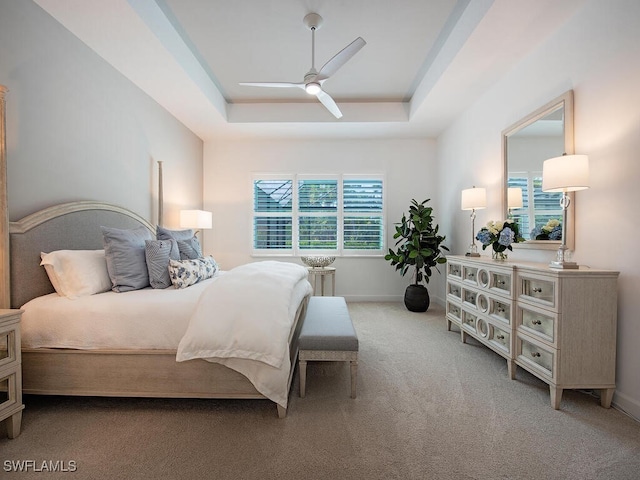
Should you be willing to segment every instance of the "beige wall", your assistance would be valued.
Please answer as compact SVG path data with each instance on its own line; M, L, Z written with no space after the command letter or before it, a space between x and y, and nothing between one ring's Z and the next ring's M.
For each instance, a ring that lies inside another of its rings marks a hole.
M333 174L375 173L385 175L386 204L388 216L386 222L387 244L393 245L394 222L398 222L414 197L419 201L431 198L438 222L441 218L436 199L438 189L435 165L435 142L427 140L294 140L290 139L276 140L243 139L245 140L207 142L205 146L204 174L205 194L205 208L213 211L213 230L204 232L204 252L213 254L223 268L228 269L244 263L268 258L251 256L252 174L275 172ZM352 258L338 258L334 264L337 269L336 278L337 294L353 300L401 300L410 277L403 278L382 258ZM278 258L299 262L299 258Z
M0 84L7 85L7 143L9 213L11 221L55 203L89 199L115 203L131 209L155 223L157 219L157 161L163 161L165 176L165 224L177 226L179 209L183 207L200 208L202 201L202 141L150 98L31 1L0 0Z
M576 193L576 247L574 258L580 264L619 271L617 391L613 402L640 419L640 376L636 373L640 360L640 323L638 319L640 308L640 251L637 247L640 231L635 210L640 203L640 162L637 155L640 150L640 34L640 3L635 0L604 2L596 0L589 2L551 38L524 59L473 106L463 113L438 140L438 162L451 168L440 169L440 202L447 232L456 253L463 253L468 243L470 225L467 213L459 210L460 190L473 184L488 188L488 208L478 212L477 225L501 217L501 130L569 89L573 89L575 96L575 151L590 156L591 189ZM555 252L529 253L521 250L509 255L547 262ZM441 282L438 289L445 290Z

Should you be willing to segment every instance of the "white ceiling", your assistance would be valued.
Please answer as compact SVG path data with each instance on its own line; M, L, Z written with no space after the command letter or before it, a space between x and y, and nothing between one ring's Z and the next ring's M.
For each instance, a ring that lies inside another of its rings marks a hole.
M108 0L34 0L40 6L204 140L222 136L267 136L402 137L435 136L509 69L570 17L585 0L350 0ZM311 32L303 23L304 16L312 11L321 15L324 22L315 35L316 69L360 35L367 44L322 86L334 99L345 116L336 120L317 100L299 89L240 87L239 82L300 82L311 66Z

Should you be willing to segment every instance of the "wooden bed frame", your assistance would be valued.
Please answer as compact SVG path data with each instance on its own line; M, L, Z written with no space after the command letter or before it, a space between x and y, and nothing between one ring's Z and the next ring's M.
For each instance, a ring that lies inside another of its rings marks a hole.
M176 350L84 350L62 349L22 349L23 392L31 394L136 397L265 399L245 376L225 366L199 359L176 363ZM104 203L81 201L54 206L35 213L9 225L10 243L11 287L10 296L12 308L18 308L31 299L54 291L44 269L40 265L40 253L63 249L103 249L101 225L119 228L134 228L142 224L155 235L155 228L140 216L124 208ZM299 306L289 340L291 363L288 384L290 390L298 352L298 338L306 309L308 297ZM286 417L286 409L277 404L278 417Z

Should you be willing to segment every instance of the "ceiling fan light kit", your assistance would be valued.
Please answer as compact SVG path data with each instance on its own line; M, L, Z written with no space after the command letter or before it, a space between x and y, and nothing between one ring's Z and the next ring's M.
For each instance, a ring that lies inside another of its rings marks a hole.
M247 86L275 88L285 88L294 87L304 89L309 95L315 95L328 111L332 113L336 118L341 118L342 114L336 103L330 95L324 91L322 87L324 82L329 78L361 49L366 43L360 36L346 47L339 52L327 62L323 66L318 72L315 68L315 32L322 24L323 18L316 13L309 13L304 17L303 22L312 31L312 57L311 68L305 75L303 81L298 83L288 82L241 82L240 85Z

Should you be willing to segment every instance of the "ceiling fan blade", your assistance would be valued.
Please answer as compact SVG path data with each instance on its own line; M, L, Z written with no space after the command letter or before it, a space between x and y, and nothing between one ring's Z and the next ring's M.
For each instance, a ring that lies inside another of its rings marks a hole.
M336 118L340 118L343 116L340 110L335 102L330 95L325 92L321 90L316 95L318 99Z
M360 49L366 45L366 41L360 37L359 37L338 53L326 63L324 65L320 70L317 77L318 80L323 80L328 78L331 76L360 50Z
M305 85L304 83L279 82L278 82L240 82L239 85L246 86L264 87L279 88L283 88L296 87L304 89Z

